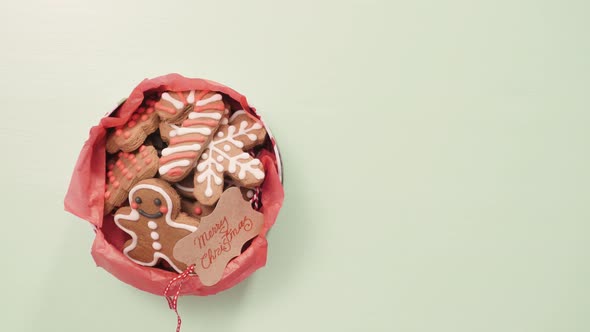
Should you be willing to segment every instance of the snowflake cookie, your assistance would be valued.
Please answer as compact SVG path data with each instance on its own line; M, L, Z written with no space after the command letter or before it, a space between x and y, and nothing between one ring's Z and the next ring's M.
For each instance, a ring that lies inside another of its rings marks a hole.
M194 196L202 205L214 205L222 194L224 186L224 175L228 175L237 185L244 187L255 187L261 184L265 175L262 163L245 151L250 149L264 142L266 131L261 123L242 110L238 110L232 115L227 124L222 124L198 162L195 170L194 183Z

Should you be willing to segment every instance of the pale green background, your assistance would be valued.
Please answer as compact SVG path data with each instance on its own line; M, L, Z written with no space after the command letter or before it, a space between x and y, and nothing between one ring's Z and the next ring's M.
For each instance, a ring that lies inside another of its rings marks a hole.
M414 331L427 332L590 331L589 174L590 6L587 1L258 1L217 4L213 1L145 1L40 1L5 1L0 4L0 66L2 222L0 296L0 331L174 331L175 317L162 298L135 290L94 266L89 251L93 234L87 223L63 212L62 202L75 160L91 126L142 79L172 72L221 81L246 94L272 127L282 148L286 170L286 201L270 237L269 265L230 291L208 298L182 298L180 304L185 331Z

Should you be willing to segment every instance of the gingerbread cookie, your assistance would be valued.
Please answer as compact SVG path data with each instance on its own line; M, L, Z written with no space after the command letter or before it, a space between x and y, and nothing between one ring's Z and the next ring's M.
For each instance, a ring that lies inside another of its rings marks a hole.
M188 114L186 119L179 125L171 123L160 126L160 131L163 137L169 137L169 143L168 147L162 150L162 155L159 162L160 167L159 172L161 178L171 182L176 182L181 180L187 176L194 168L202 152L208 144L220 125L220 121L225 111L225 106L221 94L207 91L191 92L185 100L187 102L193 101L194 105ZM164 99L164 93L161 98ZM181 106L180 102L177 106Z
M195 107L195 91L173 92L164 92L157 103L152 100L146 101L135 113L125 125L118 127L111 133L107 139L106 146L107 152L112 153L122 150L128 152L134 150L152 133L169 122L174 122L180 120Z
M170 139L170 132L176 128L171 124L177 125L182 124L183 120L186 120L186 116L189 114L185 114L184 117L174 123L172 123L165 121L160 122L159 128L159 132L162 140L167 144L169 143ZM230 108L229 104L224 102L225 107L224 112L219 124L227 124L229 116Z
M194 193L194 183L193 185L194 177L194 173L192 172L182 180L178 182L173 184L173 186L180 195L186 198L195 200Z
M242 194L242 197L247 201L251 201L254 197L256 193L257 188L254 188L240 187L240 190ZM233 181L233 180L225 178L224 183L224 191L232 187L238 187L240 186Z
M159 101L155 105L155 109L161 120L170 123L175 123L183 118L188 112L192 111L195 106L196 99L195 97L198 92L194 90L178 92L169 91L162 93Z
M158 159L156 151L152 146L142 146L135 152L130 153L126 152L121 152L107 161L107 172L104 196L104 213L107 214L116 206L121 205L125 200L131 187L141 180L153 177L156 173L158 168Z
M207 206L201 204L197 201L185 198L181 200L182 212L184 212L190 216L200 220L201 217L204 217L212 213L215 208L214 206Z
M166 261L175 270L180 273L187 268L186 264L178 261L172 256L172 251L177 241L197 230L200 221L180 212L181 207L180 198L171 186L163 180L157 179L149 179L138 182L129 192L130 207L122 207L116 212L114 220L117 226L130 235L131 239L126 242L123 253L135 263L145 266L155 266L160 259Z
M169 122L160 122L159 127L160 136L163 142L164 142L167 144L169 143L170 137L169 135L172 130L174 129Z
M126 124L114 129L107 138L106 143L106 150L110 153L115 153L120 150L127 152L135 151L145 141L146 137L158 129L159 119L154 110L154 106L140 106Z
M242 110L236 112L230 117L228 125L221 125L215 136L201 156L195 171L194 184L194 197L204 205L212 205L216 203L223 191L224 175L230 176L237 185L244 187L254 187L261 184L265 176L262 163L245 151L264 142L266 131L261 123Z

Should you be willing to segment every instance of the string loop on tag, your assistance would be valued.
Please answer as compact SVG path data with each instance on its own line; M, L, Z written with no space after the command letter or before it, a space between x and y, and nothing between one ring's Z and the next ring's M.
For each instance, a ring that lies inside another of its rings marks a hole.
M259 188L255 188L254 190L254 194L251 200L252 205L255 210L258 211L260 210L262 203L261 205L261 201L260 194L261 196L261 191Z
M190 274L194 272L195 265L193 264L188 267L180 274L171 280L164 291L164 295L169 305L169 308L175 312L177 316L177 325L176 332L180 332L181 326L181 318L178 312L178 300L179 296L182 286L183 282L190 276ZM171 289L178 281L179 285L174 295L168 295Z

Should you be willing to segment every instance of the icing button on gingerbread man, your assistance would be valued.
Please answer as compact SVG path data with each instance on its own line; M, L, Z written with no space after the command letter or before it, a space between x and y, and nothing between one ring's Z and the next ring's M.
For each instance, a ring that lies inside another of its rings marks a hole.
M155 266L160 259L167 261L173 269L180 273L188 266L174 259L172 251L177 241L197 230L199 220L180 212L181 205L179 196L173 188L165 181L158 179L148 179L138 183L129 191L129 198L130 206L121 208L116 212L114 220L117 226L130 235L131 239L125 243L123 253L135 263L146 266Z

